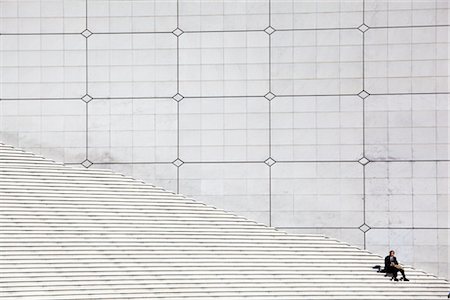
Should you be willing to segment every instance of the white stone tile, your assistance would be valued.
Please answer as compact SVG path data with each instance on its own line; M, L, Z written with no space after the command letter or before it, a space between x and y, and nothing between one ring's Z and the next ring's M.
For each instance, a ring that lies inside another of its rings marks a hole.
M273 213L273 225L280 227L292 226L325 227L329 226L338 227L359 226L363 223L362 218L362 168L356 163L276 163L272 168L272 204L277 211ZM325 170L335 170L330 174Z
M364 248L364 235L362 231L358 229L350 229L344 228L338 229L316 228L299 229L293 228L282 228L279 230L285 231L291 234L321 234L334 239L337 239L342 242L347 243L352 246L358 247L362 249Z
M385 229L370 229L366 234L366 244L369 250L373 247L384 247L386 248L385 253L388 253L389 249L389 230ZM383 254L378 251L376 251L380 254Z
M1 139L3 143L9 143L25 149L32 149L37 154L45 155L49 158L62 162L81 162L85 156L85 142L86 138L85 129L85 103L81 101L69 100L9 100L0 102L0 125Z
M253 211L236 211L232 212L234 213L238 216L242 216L247 218L250 220L263 224L268 225L270 222L270 213L266 211L255 211L251 210Z
M274 159L283 160L356 160L362 157L362 140L363 136L362 121L362 100L356 97L278 97L271 101L272 111L271 115L272 139L272 151Z
M259 215L258 221L264 220L268 221L266 217L269 210L269 167L263 163L257 164L242 163L204 164L192 164L186 163L181 166L179 170L180 178L180 193L184 194L211 205L242 215L248 212L253 215Z
M89 38L89 94L94 97L171 97L176 94L177 63L176 52L176 37L171 34L139 34L135 35L121 34L114 35L94 35Z
M184 96L228 96L263 95L267 93L269 89L268 81L269 75L269 52L268 47L269 39L267 34L263 32L237 32L235 33L208 33L200 34L196 33L184 34L180 37L180 93Z
M383 29L369 30L366 35L365 44L365 54L366 66L365 70L366 82L366 90L370 93L417 93L448 92L448 85L441 80L449 73L437 74L437 65L448 64L448 56L442 57L437 54L447 47L446 37L441 37L439 33L442 29L436 28L391 28L389 29Z
M394 2L390 1L368 0L366 3L366 23L370 26L404 26L439 25L449 24L446 16L448 13L448 6L439 5L439 3L443 3L447 1L419 1L415 0L403 1L398 1Z
M414 214L414 226L420 228L437 228L437 227L442 224L438 224L439 219L438 218L438 213L436 210L432 211L421 211L417 210L419 211L414 211L413 216Z
M365 136L367 156L370 159L444 159L446 147L443 140L439 140L436 134L437 128L441 128L445 131L447 127L442 123L437 125L436 115L441 111L435 107L438 101L437 97L433 95L419 96L414 95L390 96L372 96L365 100L366 106L366 125ZM447 117L444 113L442 119ZM399 102L402 106L397 106Z
M277 32L272 35L272 92L277 95L297 95L358 94L362 89L362 34L357 30L345 30L341 31L329 30L305 31Z
M6 59L2 59L0 63L1 69L1 97L6 98L80 98L85 92L85 42L83 36L64 36L60 35L56 36L10 35L4 35L0 37L1 56L5 55ZM68 52L69 56L65 57Z
M362 14L362 2L358 1L352 1L344 0L321 2L309 1L282 0L284 1L274 1L271 6L272 18L272 23L275 28L280 29L302 29L306 28L310 29L317 28L336 28L357 27L362 24L363 17Z
M145 182L153 185L162 187L167 190L175 192L177 191L177 168L172 164L132 164L132 171L133 169L132 176L136 179L141 180Z
M180 157L186 161L263 161L269 157L268 147L269 135L269 103L266 99L262 98L233 98L229 99L221 98L184 99L180 103Z
M84 30L85 24L85 0L66 0L62 1L56 0L50 0L40 1L36 0L14 1L4 0L0 2L0 31L3 33L80 33Z
M177 2L174 0L160 1L155 0L145 1L133 0L129 1L97 0L88 2L88 28L93 32L171 32L177 28Z
M177 105L175 101L170 99L101 100L97 99L89 102L89 157L92 162L118 162L122 161L129 162L171 162L177 158Z
M152 185L159 187L162 187L167 190L172 192L176 192L177 188L177 167L170 163L159 164L161 163L151 163L143 164L137 163L129 164L125 163L117 164L94 163L95 169L107 169L124 174L130 176L139 181L143 181L147 184Z
M179 7L179 14L180 28L187 31L230 30L262 30L269 26L269 3L266 1L256 1L246 0L242 1L236 0L220 0L215 2L203 1L181 1Z
M415 227L425 227L429 228L446 227L445 217L439 214L438 201L436 187L437 178L436 163L432 162L422 162L410 163L406 162L378 163L371 162L366 169L366 189L367 195L366 200L367 204L366 209L367 223L372 226L393 227L402 227L406 228ZM445 175L444 181L448 181L448 175ZM385 205L379 205L380 202Z

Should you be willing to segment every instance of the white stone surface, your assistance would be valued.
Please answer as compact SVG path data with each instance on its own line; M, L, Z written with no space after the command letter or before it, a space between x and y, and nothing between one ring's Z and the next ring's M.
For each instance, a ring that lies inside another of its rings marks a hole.
M295 233L319 233L328 234L384 255L390 248L396 248L401 260L448 278L449 182L449 101L448 64L449 2L445 0L337 0L331 1L263 0L179 0L140 0L63 0L0 0L0 140L75 166L113 169L174 191L179 191L217 206Z
M366 88L372 93L416 93L449 92L448 83L448 70L445 66L448 61L448 27L421 27L417 28L407 27L405 28L396 28L369 30L366 35L366 50L365 54L367 83Z
M366 23L370 26L412 26L448 24L448 13L449 3L445 0L426 1L410 0L399 1L377 0L366 0Z
M164 187L169 191L174 192L177 190L177 167L170 163L160 164L162 163L154 163L150 164L136 163L130 164L125 163L113 164L101 163L97 163L92 166L95 168L108 169L125 174L132 177L137 180L146 182L150 182L154 185Z
M352 299L370 300L379 299L437 300L447 297L449 286L448 281L403 264L409 281L389 282L390 278L374 270L372 266L384 263L382 257L327 236L294 230L292 234L247 219L187 197L109 170L72 168L22 150L0 143L1 185L0 196L2 201L0 236L1 258L0 270L4 278L0 283L0 299L8 300L12 298L58 300L62 298L103 299L153 299L157 298L193 300L202 299L295 300ZM260 166L251 168L231 168L220 174L214 169L211 177L217 179L244 176L245 180L233 182L232 190L241 197L245 189L253 192L266 192L250 186L248 178L256 178L254 173ZM439 251L429 247L440 240L440 233L430 232L423 235L416 232L411 239L417 246L418 261L426 256L428 264L437 265ZM208 192L218 188L217 182L209 181L201 190ZM348 228L328 231L343 236L350 233ZM245 209L250 201L243 202L235 198L238 209ZM189 179L199 177L188 174Z
M362 202L362 166L357 163L277 163L272 168L272 182L271 186L272 200L272 225L279 227L353 227L357 228L363 224Z
M257 98L218 98L186 99L180 102L180 157L187 161L264 161L269 155L269 121L267 117L269 112L269 102L263 97Z
M362 33L356 29L349 30L329 30L307 31L281 31L273 33L272 44L272 66L273 92L277 95L318 95L341 94L358 94L362 89Z
M84 94L85 78L85 37L78 35L1 35L0 40L1 58L0 62L1 72L1 98L81 98Z
M107 163L112 162L171 162L177 158L177 103L171 99L125 99L103 100L98 99L89 103L89 116L88 120L89 136L89 156L95 162Z
M177 26L177 5L175 0L153 1L132 0L122 1L97 0L87 2L88 20L88 27L94 32L132 32L173 31Z
M449 103L448 95L398 95L394 96L370 96L366 101L366 149L368 158L374 160L380 159L407 160L413 159L418 160L434 159L443 160L448 159L448 121Z
M363 156L362 148L363 117L362 112L363 104L360 98L356 96L348 97L279 97L273 100L271 108L272 112L271 117L272 139L271 143L272 149L272 156L277 160L307 160L311 161L322 160L357 160Z
M179 6L179 16L180 27L184 30L192 31L221 30L256 30L266 28L269 17L268 9L269 5L269 1L262 1L244 0L238 1L218 0L216 1L180 1Z
M253 220L268 224L270 217L269 213L270 209L269 196L269 167L263 163L256 164L250 163L241 163L213 164L215 163L201 164L196 163L194 164L186 164L181 167L179 176L180 188L180 192L184 193L203 201L203 199L213 206L234 212L240 215L251 216Z
M12 101L0 101L0 139L7 140L19 146L27 148L43 155L47 155L55 160L70 163L79 163L84 160L86 149L86 105L82 101L64 100L16 100Z
M136 34L92 35L89 39L88 45L89 83L89 94L93 97L170 97L175 94L177 73L176 60L176 37L170 33L164 34Z
M267 34L263 32L206 32L204 33L194 33L181 35L179 40L180 46L179 60L180 68L180 93L184 96L212 96L265 95L269 90L269 39Z
M56 32L73 33L81 33L85 28L85 0L47 0L43 1L27 0L18 1L12 0L1 0L1 10L0 31L3 33L52 33Z
M298 29L348 27L358 27L363 21L362 15L363 5L363 1L351 0L319 1L306 0L308 1L285 0L283 1L272 1L272 21L275 28L284 29Z

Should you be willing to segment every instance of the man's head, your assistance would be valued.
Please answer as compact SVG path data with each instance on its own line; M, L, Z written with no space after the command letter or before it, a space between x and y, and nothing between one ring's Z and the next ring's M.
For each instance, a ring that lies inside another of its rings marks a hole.
M390 250L389 252L389 256L395 256L395 251L394 250Z

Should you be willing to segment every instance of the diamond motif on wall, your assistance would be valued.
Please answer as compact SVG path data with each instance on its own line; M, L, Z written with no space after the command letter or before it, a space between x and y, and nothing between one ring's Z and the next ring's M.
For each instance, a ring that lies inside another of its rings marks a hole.
M88 168L92 165L94 164L89 160L88 159L84 160L81 164L82 165L86 168Z
M276 95L272 94L274 93L269 92L263 96L270 101L276 97Z
M87 29L82 32L80 33L86 38L87 38L93 34L92 32Z
M369 163L370 161L365 157L363 157L358 161L361 165L365 165Z
M364 224L359 227L360 230L364 232L366 232L370 230L371 228L371 227L364 223Z
M183 162L182 160L178 158L171 163L173 164L178 167L179 167L184 164L184 160Z
M87 103L91 101L93 98L89 95L87 94L85 95L80 99Z
M273 27L269 26L264 30L267 34L268 34L270 35L276 31Z
M183 99L185 98L180 94L178 93L176 94L172 97L175 101L179 102Z
M362 90L359 94L358 92L358 96L362 99L363 99L367 98L370 94L368 93L364 90Z
M179 36L183 34L185 32L179 28L176 28L176 29L171 32L178 37Z
M270 157L263 162L270 167L274 165L276 162L275 160Z
M368 30L370 28L365 24L364 23L358 27L358 31L359 30L364 33L364 32Z

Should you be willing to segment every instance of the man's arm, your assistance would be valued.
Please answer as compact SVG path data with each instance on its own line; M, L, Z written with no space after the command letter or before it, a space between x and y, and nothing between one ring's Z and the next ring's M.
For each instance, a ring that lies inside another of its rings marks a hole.
M387 270L390 266L390 257L388 256L386 256L384 261L385 263L384 269Z

